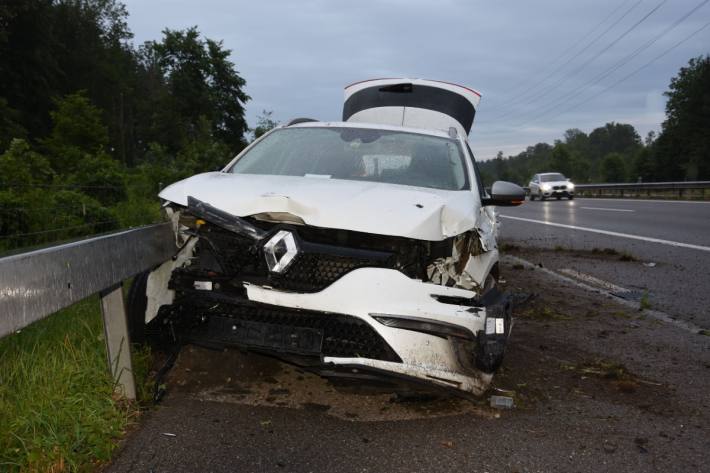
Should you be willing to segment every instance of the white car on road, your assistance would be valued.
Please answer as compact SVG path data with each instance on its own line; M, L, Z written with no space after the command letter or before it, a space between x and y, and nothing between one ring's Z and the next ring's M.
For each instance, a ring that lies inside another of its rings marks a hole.
M176 258L137 280L132 292L147 296L129 298L143 329L166 332L175 343L191 342L218 348L235 346L274 355L328 375L395 377L481 395L502 359L511 324L511 302L497 287L499 272L495 205L520 205L525 193L516 184L494 182L490 196L485 192L467 138L480 97L471 89L437 81L389 79L360 82L346 88L343 122L320 122L302 119L270 131L250 145L220 172L207 172L173 184L159 193L176 231Z
M546 200L547 198L554 197L558 200L565 197L571 200L574 198L575 186L570 180L560 173L548 172L550 173L543 173L535 174L528 185L529 189L529 195L531 201L538 197L541 200Z

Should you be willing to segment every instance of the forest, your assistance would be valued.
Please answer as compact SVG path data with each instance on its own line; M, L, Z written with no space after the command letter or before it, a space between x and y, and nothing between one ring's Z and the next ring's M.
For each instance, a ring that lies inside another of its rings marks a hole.
M250 136L257 136L276 124L267 111L252 131L245 120L245 82L232 62L235 57L220 41L206 38L194 27L183 30L164 29L160 39L134 45L125 6L117 0L27 0L0 3L0 252L154 222L160 218L157 194L163 186L190 175L219 168L246 146ZM499 178L525 184L533 173L549 170L562 172L579 182L608 182L710 179L710 57L693 58L669 83L667 117L658 136L651 134L643 139L629 124L609 123L588 133L570 128L555 144L539 143L512 157L499 156L479 164L487 183Z
M694 58L672 78L667 91L666 118L659 133L651 132L642 139L632 125L612 122L595 129L588 134L576 128L566 130L561 138L552 144L538 143L515 156L504 157L501 152L493 159L478 163L487 185L496 180L507 180L526 186L533 174L546 171L559 172L579 183L606 183L710 180L710 56Z

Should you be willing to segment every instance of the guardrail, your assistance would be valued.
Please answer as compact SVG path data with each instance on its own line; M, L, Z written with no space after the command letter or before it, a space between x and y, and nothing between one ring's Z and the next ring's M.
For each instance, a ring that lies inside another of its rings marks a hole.
M635 194L641 196L644 192L647 197L653 197L654 194L671 192L677 195L679 199L693 196L693 191L695 191L695 197L702 199L706 199L710 198L710 181L679 181L677 182L658 182L636 183L614 183L592 184L575 184L575 193L579 196L597 197L610 196L616 196L627 197ZM530 187L522 187L528 196L530 192Z
M692 191L701 190L695 194L704 199L706 193L705 189L710 189L710 181L685 181L683 182L658 182L636 183L617 183L595 184L576 184L575 189L576 195L592 196L618 195L622 197L634 195L644 195L650 197L655 194L671 192L681 198L692 196Z
M175 240L169 223L162 223L0 258L0 338L17 331L78 301L96 293L100 293L108 363L118 390L126 398L135 399L136 394L130 354L130 342L122 289L123 281L164 262L176 253Z

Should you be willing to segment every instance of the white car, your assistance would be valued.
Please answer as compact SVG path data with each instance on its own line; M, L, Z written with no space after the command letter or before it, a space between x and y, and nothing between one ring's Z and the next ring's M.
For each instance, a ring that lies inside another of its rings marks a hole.
M570 180L560 173L548 172L550 173L543 173L535 174L528 185L529 189L529 196L531 201L538 197L541 200L546 200L547 198L554 197L559 201L563 196L570 200L574 199L575 185Z
M177 257L137 280L132 291L148 295L131 305L151 330L164 331L176 342L191 342L218 348L234 346L271 354L328 375L397 377L475 394L484 392L501 361L511 326L511 302L497 287L499 272L495 205L519 205L525 193L518 185L497 181L486 195L467 138L480 97L477 91L437 81L391 79L360 82L346 88L343 122L319 122L303 119L270 131L247 147L220 172L207 172L173 184L159 193L175 229Z

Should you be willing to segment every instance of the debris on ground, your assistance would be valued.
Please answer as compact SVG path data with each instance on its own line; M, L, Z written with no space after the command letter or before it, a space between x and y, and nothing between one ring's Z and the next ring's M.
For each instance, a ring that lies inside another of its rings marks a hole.
M494 408L501 409L512 409L514 406L514 401L512 397L504 396L499 396L495 395L490 397L490 406Z

